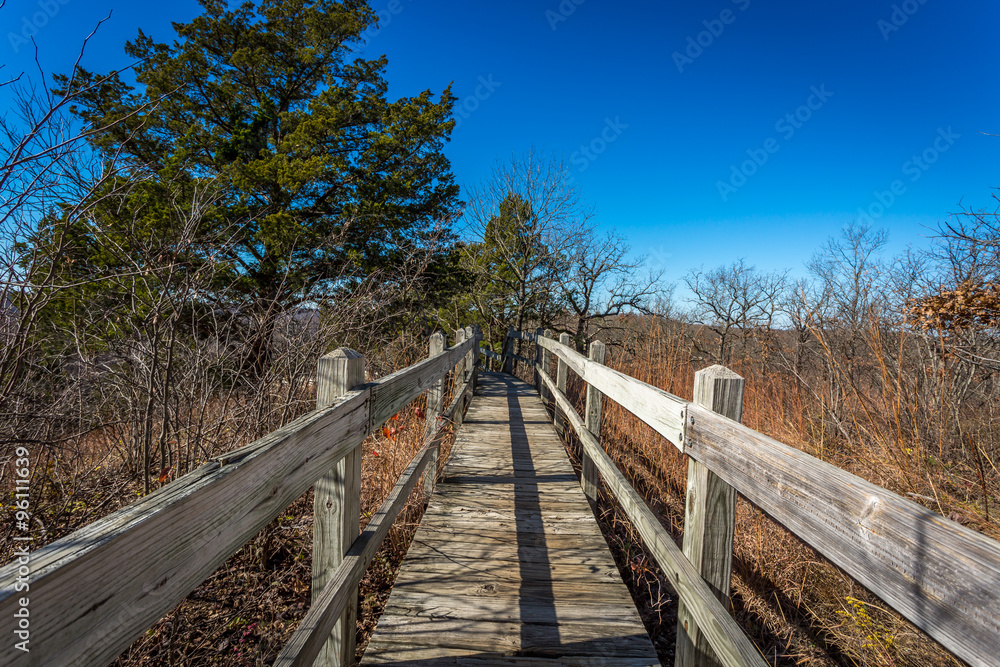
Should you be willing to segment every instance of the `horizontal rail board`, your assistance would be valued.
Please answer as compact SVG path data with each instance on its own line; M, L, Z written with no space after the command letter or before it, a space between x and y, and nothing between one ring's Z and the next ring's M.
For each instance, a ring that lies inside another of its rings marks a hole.
M569 400L547 373L540 371L540 376L576 433L587 455L593 462L605 483L639 533L647 547L654 556L722 663L728 667L766 666L760 654L680 549L624 475L606 453L595 436L589 431Z
M243 545L283 511L377 427L451 369L476 343L471 339L408 368L362 386L326 408L309 413L253 443L215 459L144 498L30 554L31 653L16 650L11 641L0 646L0 665L108 664L137 637L181 601ZM23 593L16 591L18 562L0 568L0 614L13 614Z
M996 664L1000 634L1000 545L995 541L900 496L704 408L693 405L689 407L688 453L738 490L744 496L837 565L960 658L975 666Z
M489 358L497 360L502 360L502 355L499 354L489 349L480 347L479 349L479 353Z
M555 354L586 382L636 416L683 452L685 413L687 402L665 391L588 359L571 348L556 341L524 332L523 338L536 340L539 345Z
M439 378L457 364L460 359L474 349L476 342L474 337L444 350L441 354L431 357L370 384L372 395L371 421L370 426L372 430L389 419L403 407L427 389Z
M350 393L330 407L309 413L247 447L244 455L232 457L232 464L209 463L140 500L32 553L30 590L31 628L30 654L18 651L9 640L0 645L0 665L108 664L137 637L182 600L244 544L311 487L314 481L363 440L368 432L370 395L367 389ZM19 595L15 590L17 562L0 569L0 615L13 617Z

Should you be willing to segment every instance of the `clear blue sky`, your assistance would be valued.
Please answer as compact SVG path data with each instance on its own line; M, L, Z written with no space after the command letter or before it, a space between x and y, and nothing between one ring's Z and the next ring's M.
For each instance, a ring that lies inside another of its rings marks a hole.
M822 242L866 208L875 223L890 230L893 251L909 244L926 247L931 228L963 205L985 207L1000 184L1000 135L1000 105L1000 50L996 49L1000 6L995 0L959 2L855 0L833 3L751 0L715 0L700 3L568 0L490 2L446 0L372 0L383 17L381 29L371 37L367 54L388 54L390 94L409 95L426 88L438 91L451 82L465 112L447 151L460 184L471 184L484 177L493 160L535 148L565 156L586 200L594 204L601 224L616 227L673 281L697 265L713 266L742 257L762 268L788 268L803 274L803 264ZM127 64L121 45L140 27L160 41L171 39L170 21L187 21L200 10L193 0L162 3L107 0L9 0L0 13L0 75L31 69L30 48L11 40L33 22L43 63L50 71L66 71L90 28L112 9L114 14L93 40L84 63L98 72Z

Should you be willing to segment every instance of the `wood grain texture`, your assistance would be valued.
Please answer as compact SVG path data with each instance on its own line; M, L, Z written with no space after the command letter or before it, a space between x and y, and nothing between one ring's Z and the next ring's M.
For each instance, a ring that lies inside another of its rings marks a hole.
M391 492L346 554L337 568L332 572L326 585L314 599L311 607L275 661L274 666L291 667L306 667L317 664L327 638L337 625L344 611L357 596L356 590L368 566L381 545L423 471L431 462L431 454L440 444L441 430L414 457L401 475ZM353 664L353 654L350 662L345 664Z
M451 457L400 570L389 601L361 663L365 664L462 665L514 664L615 665L657 665L653 649L546 412L530 386L512 377L486 373L456 440Z
M359 534L360 497L362 454L359 445L335 463L331 471L320 477L314 488L314 524L311 593L314 602ZM350 348L339 348L318 359L317 371L317 409L321 409L363 384L365 379L365 358ZM346 607L340 620L332 629L316 660L316 667L334 667L351 664L355 650L357 604L356 596Z
M533 375L533 384L537 391L540 391L541 383L538 374L538 368L541 367L542 361L542 349L536 342L534 346L535 350L534 361L532 365L534 370ZM536 340L543 335L543 330L540 326L535 332Z
M586 389L585 418L585 427L600 442L602 407L601 393L597 387L588 384ZM585 494L593 505L597 503L599 479L596 468L584 451L581 456L581 482ZM594 340L590 343L589 356L590 361L599 364L604 364L606 349L603 342Z
M995 665L1000 645L1000 544L902 497L706 409L692 405L687 453L708 467L748 499L841 568L965 662L977 666Z
M425 424L425 439L432 437L439 427L439 418L441 414L444 395L444 381L443 377L436 380L429 388L426 395ZM429 472L424 479L424 491L428 496L432 493L436 476L438 451L434 450L431 454L432 461L428 468ZM444 351L446 340L443 332L437 331L430 336L429 343L429 357L432 358L440 354Z
M557 389L553 380L543 372L540 377L549 387L555 400L563 409L583 448L593 460L605 484L641 536L646 546L656 559L680 598L685 604L722 664L731 667L752 665L762 667L766 664L755 647L745 635L705 581L676 545L670 535L589 431L581 418L574 410L568 398Z
M31 653L16 652L11 641L0 644L0 665L103 665L109 662L182 599L356 446L368 433L370 395L367 389L351 393L326 409L314 411L223 459L228 463L211 462L138 501L32 553L31 610ZM16 564L0 569L0 613L8 617L16 609Z
M726 609L731 608L729 598L737 499L735 489L710 471L708 467L694 459L689 458L683 542L683 553L710 587ZM742 418L744 379L720 364L696 371L693 392L694 402L737 421ZM675 666L680 667L714 667L720 663L683 602L679 603Z
M590 361L565 344L542 337L536 342L554 354L589 385L593 385L606 397L618 403L646 423L679 449L683 450L685 410L687 402L667 392L600 364Z
M446 372L475 346L473 340L406 369L366 385L246 446L223 455L144 498L32 553L31 609L32 649L29 654L14 649L11 642L0 645L0 665L108 664L139 635L178 603L228 558L356 447L377 423L381 423ZM17 604L16 563L0 568L0 611L12 614ZM318 382L321 400L330 400L328 385ZM319 369L322 375L332 370L331 366Z
M556 386L559 391L565 393L568 379L568 367L565 361L561 357L557 358L556 375ZM561 437L565 432L565 417L561 413L559 406L557 404L553 412L553 424L557 432ZM560 333L559 342L564 346L568 346L571 340L569 333Z
M433 384L444 374L452 369L474 346L474 340L468 340L448 348L441 354L425 360L369 384L372 395L371 422L370 429L374 430Z

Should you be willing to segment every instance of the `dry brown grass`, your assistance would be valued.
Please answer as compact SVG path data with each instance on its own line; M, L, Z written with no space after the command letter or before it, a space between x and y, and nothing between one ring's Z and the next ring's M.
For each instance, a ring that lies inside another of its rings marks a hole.
M270 664L285 644L310 605L313 500L310 490L236 553L219 570L192 592L184 601L136 640L117 660L116 665L229 665L243 667ZM107 428L80 436L64 450L73 456L60 456L60 451L44 450L39 454L32 485L32 509L39 519L36 546L47 544L141 497L143 483L131 472L126 448L117 445L123 436L121 428ZM424 423L417 413L422 399L402 410L391 423L398 430L389 440L380 427L363 442L362 527L389 494L404 469L423 445ZM367 571L359 589L358 654L359 658L386 602L396 573L427 503L418 485ZM207 420L221 424L209 451L215 456L253 441L253 430L237 427L245 422L244 405L236 398L228 402L206 401ZM315 404L315 387L309 382L293 393L281 387L273 402L274 429L298 416ZM411 340L371 362L369 370L381 375L408 366L427 354ZM438 464L443 467L454 438L447 437ZM455 387L447 385L445 400L450 401ZM171 477L153 486L170 483Z
M936 665L961 664L940 647L829 562L742 498L739 503L734 550L733 614L773 665ZM928 456L923 443L915 441L923 428L913 420L907 425L902 415L916 413L915 394L906 392L905 383L885 372L877 372L866 387L847 394L841 411L854 421L850 443L824 425L824 407L789 374L755 356L732 365L746 379L744 424L892 490L906 495L993 537L998 535L994 512L987 521L985 504L998 502L997 477L978 475L978 468L990 467L992 459L984 454L979 465L955 455L946 462ZM601 438L609 454L648 501L679 544L683 530L687 461L674 447L617 404L605 401ZM607 363L616 369L690 400L696 364L684 328L638 320L634 329L613 348ZM598 509L605 532L665 664L672 663L673 625L663 621L665 581L623 523L614 504L605 498ZM570 381L568 393L582 406L582 383ZM873 348L877 368L882 348ZM632 576L637 568L644 577Z

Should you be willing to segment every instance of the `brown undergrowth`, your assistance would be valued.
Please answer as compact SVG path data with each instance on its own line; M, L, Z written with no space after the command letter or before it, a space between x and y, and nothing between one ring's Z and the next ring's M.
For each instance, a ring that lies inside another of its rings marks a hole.
M223 566L188 595L184 601L135 640L117 659L115 665L222 665L245 667L271 664L310 606L313 501L311 489L225 562ZM78 449L73 471L58 457L40 457L32 489L32 508L37 516L36 547L48 544L142 496L142 483L104 442L108 434L96 433ZM422 398L404 409L386 425L394 431L390 436L380 427L362 443L362 529L391 491L400 475L425 442ZM360 658L388 597L397 572L427 503L418 484L365 574L360 586L356 655ZM419 360L419 350L405 350L394 361L399 369ZM314 386L294 398L300 407L314 402ZM443 467L454 440L449 434L443 443L438 465ZM231 450L245 443L236 440L215 446L217 452ZM454 387L446 383L445 402L451 401ZM290 411L286 422L299 415ZM164 478L157 487L171 482Z
M898 666L957 665L962 663L832 564L741 497L738 508L733 560L733 615L771 665L861 665ZM906 410L897 383L868 388L869 395L855 396L853 410L839 409L856 422L850 442L824 427L824 408L791 377L750 358L730 365L746 378L743 423L996 538L999 526L986 510L998 502L997 478L977 472L984 466L956 456L944 461L929 455L905 428L893 429L892 415ZM683 533L687 461L673 446L624 409L605 398L602 425L602 444L680 545ZM613 500L603 493L596 511L606 538L664 664L672 664L676 617L676 596ZM611 348L608 363L615 368L690 401L695 369L709 364L693 362L685 332L647 324ZM582 414L584 385L570 373L568 393ZM579 457L575 440L569 447L572 457ZM916 452L926 454L918 462Z

